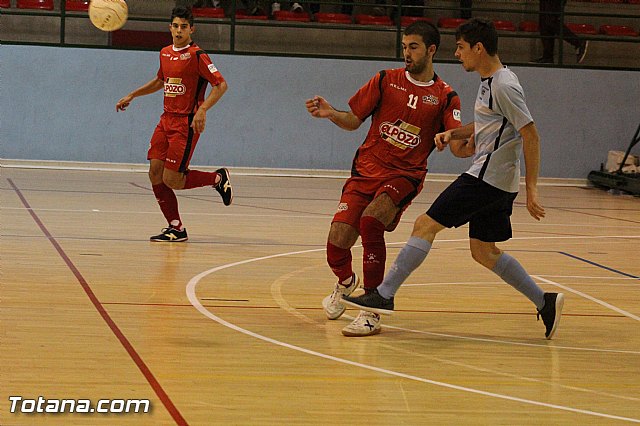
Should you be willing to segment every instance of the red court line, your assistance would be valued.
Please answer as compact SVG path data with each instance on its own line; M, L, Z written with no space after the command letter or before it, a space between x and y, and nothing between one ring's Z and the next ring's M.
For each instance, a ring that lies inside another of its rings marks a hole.
M135 349L122 332L104 308L102 304L95 295L88 283L68 256L35 213L19 189L9 177L7 180L31 216L75 276L78 281L94 306L140 370L154 391L178 425L189 425L181 414Z

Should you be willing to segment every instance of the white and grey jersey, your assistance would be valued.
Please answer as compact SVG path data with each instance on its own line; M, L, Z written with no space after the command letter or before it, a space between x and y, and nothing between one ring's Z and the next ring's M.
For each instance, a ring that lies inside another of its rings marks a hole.
M508 192L518 192L520 173L520 156L522 149L522 138L518 130L522 128L533 120L525 102L523 90L516 75L505 66L489 77L481 80L474 111L475 129L475 153L472 166L467 172L493 186Z

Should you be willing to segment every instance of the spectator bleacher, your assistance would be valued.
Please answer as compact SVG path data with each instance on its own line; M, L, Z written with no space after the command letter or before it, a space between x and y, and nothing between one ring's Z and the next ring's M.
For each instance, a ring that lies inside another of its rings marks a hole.
M440 28L443 41L438 58L447 58L443 53L453 51L455 43L453 36L455 29L466 19L460 18L460 2L456 0L428 0L421 9L411 2L413 16L397 16L398 11L410 8L399 7L395 0L387 0L387 7L381 6L374 0L363 0L320 3L302 2L306 12L274 11L273 15L247 13L241 0L224 0L219 4L215 2L203 2L210 6L193 8L198 28L196 37L201 47L222 51L240 51L249 53L314 54L387 58L393 59L399 53L397 31L418 20L429 20ZM565 9L564 21L571 30L590 42L585 65L591 66L640 68L637 59L640 55L640 0L569 0ZM7 42L55 43L63 39L80 43L106 45L112 44L107 34L96 32L80 15L71 13L65 26L60 25L62 1L67 12L87 12L89 0L0 0L4 24L0 29L0 37ZM491 19L501 33L501 55L506 63L526 63L540 55L540 43L537 1L485 0L473 3L471 15ZM126 29L141 32L140 40L145 39L144 34L165 31L167 17L176 2L190 3L194 0L158 0L151 2L140 0L128 0L130 14ZM561 65L575 65L575 52L565 43ZM353 14L339 13L344 4L353 6ZM58 32L63 28L69 34L62 38ZM139 41L137 48L152 48ZM127 47L134 47L134 42L126 38ZM117 46L122 35L115 35ZM230 14L236 12L235 19L230 19ZM259 26L250 21L260 21Z

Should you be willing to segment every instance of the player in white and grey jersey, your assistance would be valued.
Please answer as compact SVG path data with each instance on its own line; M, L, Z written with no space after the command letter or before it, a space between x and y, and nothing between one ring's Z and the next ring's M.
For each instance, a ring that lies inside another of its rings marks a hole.
M505 66L489 77L482 78L475 105L474 121L475 133L475 152L473 158L473 163L467 173L480 179L495 187L507 192L518 192L520 173L520 157L522 149L522 138L518 130L534 122L525 102L523 91L516 75Z
M527 210L534 219L540 220L546 213L538 201L537 184L539 165L539 137L536 127L525 103L522 89L515 74L503 66L497 54L498 35L492 21L472 18L456 30L457 47L455 55L462 63L465 70L478 72L482 79L475 106L474 122L462 127L437 134L435 138L436 147L440 150L449 145L453 154L460 157L473 157L472 167L442 192L426 213L416 219L412 235L377 289L358 297L342 297L346 304L380 314L391 314L394 309L394 295L405 280L425 259L437 234L444 229L469 223L470 247L473 259L495 273L534 303L545 325L545 338L550 339L556 331L561 315L564 298L563 293L545 293L533 280L516 259L498 248L495 243L510 239L512 235L510 218L519 187L520 166L519 159L522 150L525 157Z

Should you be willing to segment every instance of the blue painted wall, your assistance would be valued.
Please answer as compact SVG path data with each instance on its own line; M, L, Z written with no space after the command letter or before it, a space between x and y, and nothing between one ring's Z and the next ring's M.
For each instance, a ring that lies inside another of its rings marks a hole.
M126 112L115 113L115 103L120 97L154 77L158 66L158 53L151 52L30 46L1 46L0 67L3 110L0 119L0 158L13 159L145 163L148 141L162 111L162 92L134 100ZM322 95L337 108L346 110L348 98L378 70L400 66L398 62L362 61L222 55L211 54L213 61L228 81L229 91L208 114L207 129L200 140L192 164L199 165L317 169L348 169L355 150L365 137L368 123L356 132L345 132L326 120L311 119L304 107L304 100L316 94ZM545 177L583 178L605 160L608 150L625 150L640 119L637 103L640 93L640 72L514 67L526 92L529 106L542 136L542 160L541 175ZM478 83L477 73L466 73L458 64L436 64L436 70L461 95L464 122L470 121ZM467 161L454 158L447 152L431 155L430 171L441 173L457 173L466 169ZM445 57L450 52L439 52L439 57Z

